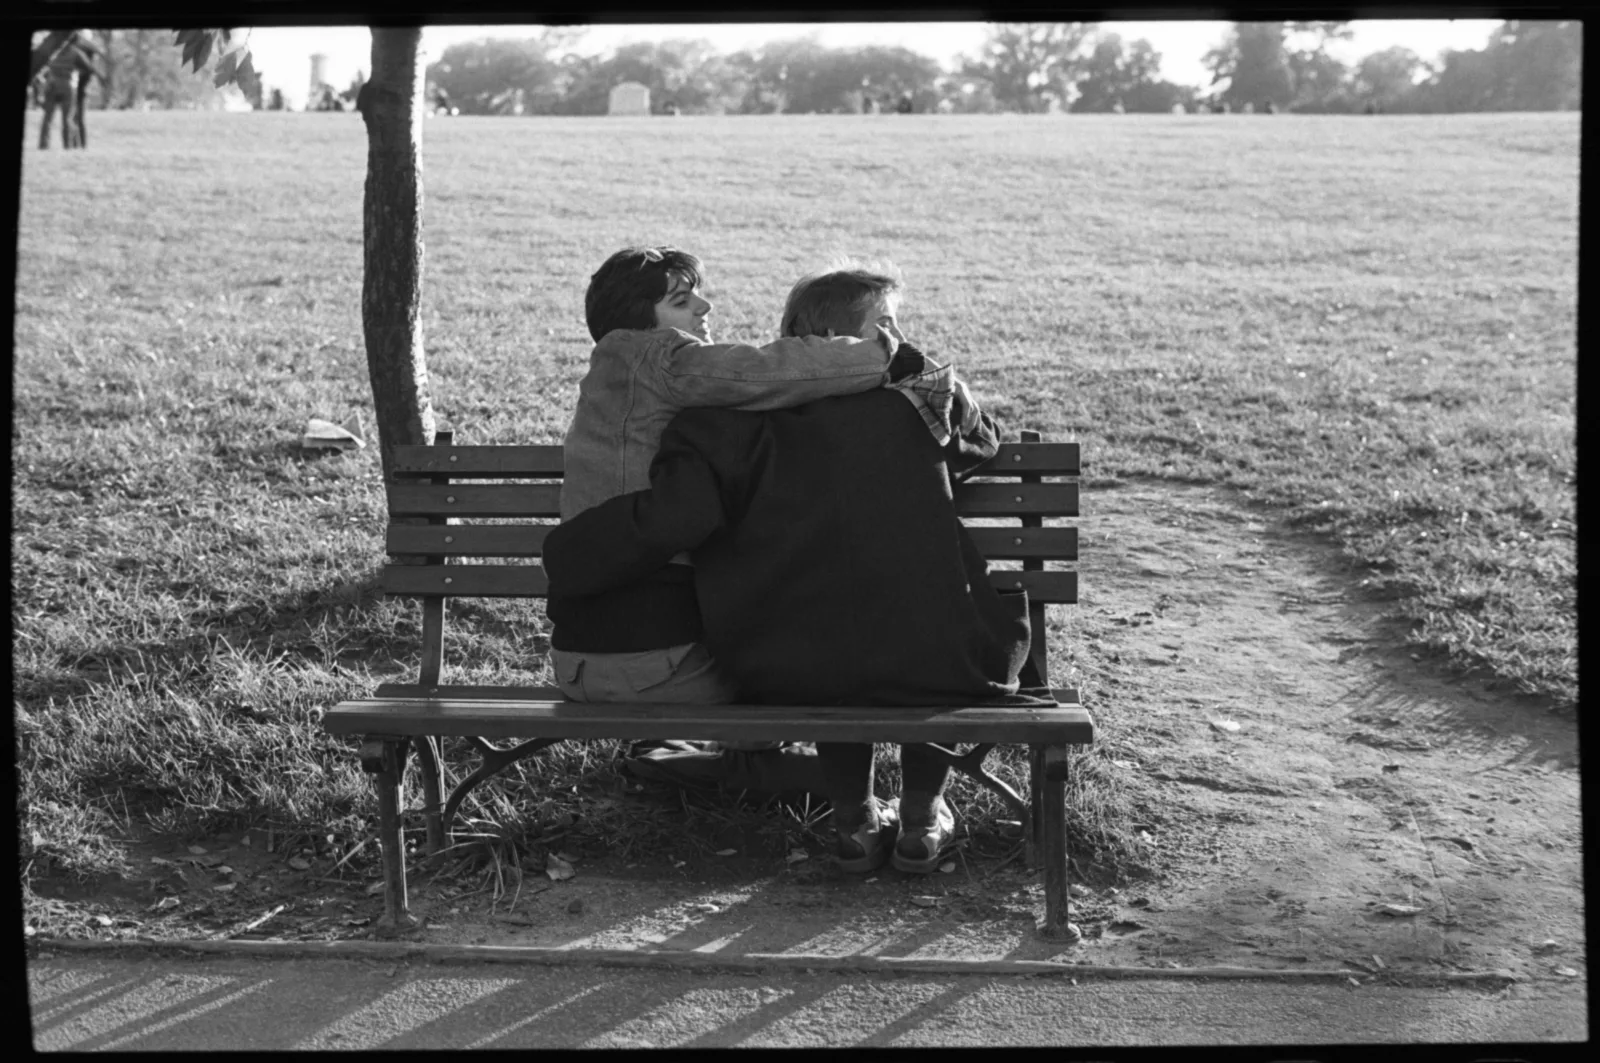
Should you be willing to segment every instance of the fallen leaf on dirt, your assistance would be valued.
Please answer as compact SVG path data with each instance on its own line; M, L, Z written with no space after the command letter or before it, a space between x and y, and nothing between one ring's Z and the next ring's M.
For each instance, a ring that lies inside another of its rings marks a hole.
M947 860L939 865L938 872L945 873L953 873L956 868L956 863L952 860Z
M385 884L382 880L369 884L365 889L365 895L372 896L382 894L385 888Z
M716 856L725 857L736 855L737 850L732 848L720 850L715 853Z
M235 889L237 884L235 883L227 883L214 886L213 889L218 892L229 892Z
M287 862L288 866L296 870L304 871L309 870L311 866L310 862L297 855L289 858Z
M545 874L553 881L564 881L574 877L575 872L570 863L558 855L552 854L546 858Z
M188 852L192 855L203 855L209 851L201 846L197 845L192 845L188 847Z
M1538 953L1547 953L1557 951L1562 947L1553 939L1548 939L1534 947L1534 951Z
M805 861L809 859L809 853L804 850L797 849L792 851L787 855L786 860L787 864L794 864Z
M165 910L177 907L181 903L178 897L172 896L168 896L162 898L151 906L151 910Z
M155 865L173 867L177 866L177 862L168 859L152 856L151 863Z
M702 914L717 914L720 910L717 905L709 903L698 903L690 906L690 911Z
M1091 895L1092 891L1087 887L1081 884L1075 883L1070 886L1069 891L1073 896L1079 897L1083 897Z
M1372 959L1379 969L1383 969L1387 966L1380 956L1373 954Z
M111 917L103 914L98 914L93 917L93 921L101 927L111 927L115 921Z
M349 919L344 921L344 925L352 927L363 927L370 923L370 917L355 919Z
M1411 916L1421 913L1424 909L1420 906L1385 903L1378 906L1380 914L1395 916Z
M1359 987L1361 984L1359 980L1354 977L1350 977L1348 980L1352 986Z
M930 896L919 896L910 897L911 903L920 907L934 907L938 903L937 898Z
M1572 968L1564 966L1559 966L1554 968L1554 973L1566 977L1578 977L1579 972Z
M1237 722L1230 720L1216 720L1210 722L1210 726L1215 730L1232 733L1240 730L1240 726Z
M226 865L222 865L215 868L219 874L233 874L235 870L231 867Z
M1471 851L1474 847L1472 842L1463 838L1452 836L1442 836L1434 835L1432 836L1425 836L1423 840L1430 840L1448 842L1453 844L1465 850Z

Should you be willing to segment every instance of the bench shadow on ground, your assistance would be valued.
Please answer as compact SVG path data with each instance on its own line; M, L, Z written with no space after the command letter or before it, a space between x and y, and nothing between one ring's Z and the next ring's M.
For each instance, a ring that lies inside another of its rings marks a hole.
M652 969L507 967L474 970L369 960L339 964L337 991L303 993L305 980L327 981L326 963L285 960L270 964L210 961L203 967L176 960L131 969L117 962L66 965L54 956L30 961L28 975L35 1049L44 1050L192 1048L247 1031L252 1049L501 1048L550 1044L599 1048L664 1047L884 1046L932 1025L996 986L993 977L907 974L890 983L793 979L778 987L751 979L683 982Z

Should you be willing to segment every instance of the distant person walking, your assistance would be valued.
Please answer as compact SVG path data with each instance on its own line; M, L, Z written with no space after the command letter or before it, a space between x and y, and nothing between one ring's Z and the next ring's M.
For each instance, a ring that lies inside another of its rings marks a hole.
M98 50L81 32L76 32L50 60L43 71L44 83L42 103L44 111L39 142L40 149L47 149L51 124L57 110L61 112L63 149L86 146L86 134L79 108L91 76L105 77L89 57Z

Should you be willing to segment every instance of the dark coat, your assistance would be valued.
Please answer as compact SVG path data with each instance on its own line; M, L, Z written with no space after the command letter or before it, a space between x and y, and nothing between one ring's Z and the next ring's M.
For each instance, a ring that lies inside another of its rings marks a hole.
M950 478L993 456L999 441L993 421L984 415L976 429L941 448L904 394L879 390L763 413L691 408L677 415L665 431L651 473L652 490L617 496L551 531L544 547L551 597L595 594L653 573L679 550L691 549L706 645L751 700L770 703L941 705L1013 696L1030 645L1026 598L1022 591L996 592L986 577L987 565L956 514Z

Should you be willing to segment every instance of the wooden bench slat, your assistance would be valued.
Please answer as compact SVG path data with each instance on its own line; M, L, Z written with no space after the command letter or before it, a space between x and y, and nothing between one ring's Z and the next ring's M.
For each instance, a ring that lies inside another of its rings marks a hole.
M391 555L448 555L466 557L522 557L529 558L542 556L543 542L555 524L479 525L392 525L387 528L385 549Z
M403 596L542 598L548 595L547 576L541 567L526 565L389 565L382 572L381 585L385 594ZM1068 604L1077 602L1077 573L1068 571L993 570L988 576L992 584L1001 589L1025 588L1031 601Z
M561 702L566 700L561 690L552 686L516 686L450 685L428 686L412 683L385 683L378 686L371 697L378 700L442 699L460 701L502 701ZM1060 687L1051 689L1053 696L1064 706L1077 706L1081 699L1078 688ZM895 712L929 712L933 709L909 709L875 706L872 711ZM761 711L786 709L786 706L756 706Z
M544 541L554 524L421 526L395 524L387 527L386 550L391 555L447 555L463 557L503 557L532 558L541 556ZM990 560L1009 560L1033 558L1073 561L1077 559L1077 528L1005 528L983 527L968 529L979 550Z
M391 484L388 489L388 506L391 517L411 516L468 517L540 517L559 518L560 485L554 484L444 485Z
M406 445L395 448L393 469L396 474L422 476L445 475L458 478L560 478L564 473L563 448L559 445L421 446ZM1080 471L1078 443L1042 443L1025 445L1010 443L1001 445L996 456L973 472L975 476L1001 476L1031 473L1053 476L1077 476Z
M396 447L392 466L394 473L408 475L444 475L467 478L560 478L564 470L563 447L559 445L539 445L429 446L404 445Z
M548 484L435 485L427 484L391 484L388 489L388 505L391 518L420 516L468 518L503 517L559 517L560 485ZM984 483L956 485L953 492L957 511L965 516L1034 516L1059 517L1078 516L1078 484L1072 483L1006 484Z
M1054 708L990 707L928 708L891 707L640 704L606 704L543 700L375 698L339 703L323 716L323 727L331 733L477 736L488 739L540 737L758 741L1084 743L1092 741L1093 729L1089 714L1077 703Z

